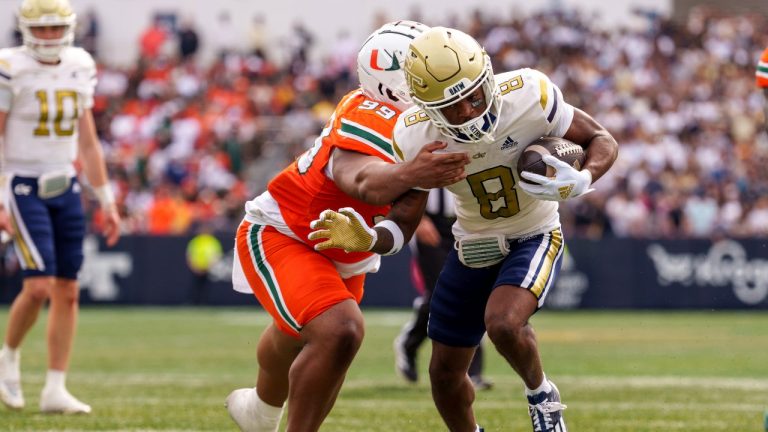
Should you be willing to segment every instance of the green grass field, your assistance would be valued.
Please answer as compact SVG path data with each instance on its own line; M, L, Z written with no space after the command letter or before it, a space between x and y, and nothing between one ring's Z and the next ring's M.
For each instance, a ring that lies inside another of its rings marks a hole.
M561 387L570 432L707 431L763 431L763 413L768 407L768 313L740 313L558 312L546 311L534 317L547 374ZM30 335L23 349L23 382L28 408L23 412L11 412L0 406L0 431L170 430L181 431L197 430L236 431L223 406L224 397L234 388L253 385L255 374L255 344L268 316L251 309L86 308L82 311L72 369L68 381L70 390L95 408L91 416L62 417L39 414L37 406L45 370L44 315ZM431 400L426 373L429 349L425 346L420 359L422 379L418 385L407 385L394 373L391 342L401 326L410 316L408 312L367 310L367 337L323 431L445 431ZM520 381L489 346L485 373L496 385L492 390L479 393L475 405L477 418L488 431L531 431ZM8 306L0 309L0 328L4 333Z

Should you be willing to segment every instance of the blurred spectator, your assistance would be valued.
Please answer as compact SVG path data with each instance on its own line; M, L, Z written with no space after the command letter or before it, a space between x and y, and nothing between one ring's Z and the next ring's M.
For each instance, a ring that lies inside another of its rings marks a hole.
M249 34L249 49L250 53L262 59L267 58L267 50L268 42L266 24L264 16L260 14L253 17Z
M178 32L179 55L182 62L186 61L193 57L197 52L199 48L199 40L197 31L195 30L193 22L190 20L185 20L181 25Z
M239 38L236 27L233 25L229 11L221 11L217 18L216 24L214 44L217 55L221 56L238 51L239 45Z
M209 279L209 274L211 267L217 263L223 256L223 251L222 246L218 239L212 235L210 228L203 224L198 230L198 233L189 241L186 251L186 255L188 266L195 276L195 282L192 288L193 291L191 297L192 303L196 305L207 304L208 300L207 295L207 287Z
M313 44L315 38L307 29L304 24L300 22L295 22L287 41L288 51L290 56L289 61L289 69L292 73L299 74L303 72L307 66L309 50Z
M764 108L764 122L768 130L768 46L763 52L758 63L756 71L756 78L757 86L762 89L765 97Z
M160 54L163 47L168 37L166 29L160 17L155 16L153 19L150 26L140 35L140 53L142 58L146 60L151 60L157 58Z
M23 46L23 41L22 34L18 26L18 18L16 14L10 15L13 20L12 28L11 32L9 36L9 46Z
M89 9L83 18L78 18L79 23L77 34L80 46L91 54L94 58L98 59L98 46L100 30L100 24L98 18L94 9Z

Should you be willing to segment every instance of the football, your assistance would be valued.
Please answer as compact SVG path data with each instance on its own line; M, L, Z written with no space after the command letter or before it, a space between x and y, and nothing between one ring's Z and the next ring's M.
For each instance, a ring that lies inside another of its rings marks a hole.
M551 155L567 163L576 169L580 171L586 159L586 154L581 146L563 138L550 136L540 138L532 142L524 149L517 162L517 168L518 174L526 171L549 177L554 177L556 172L555 168L548 165L542 160L544 155Z

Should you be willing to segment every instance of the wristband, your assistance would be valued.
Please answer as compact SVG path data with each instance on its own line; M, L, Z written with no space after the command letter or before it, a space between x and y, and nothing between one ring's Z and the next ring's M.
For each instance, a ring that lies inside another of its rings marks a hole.
M102 208L106 208L114 204L115 204L115 197L110 184L107 183L99 187L94 187L94 193Z
M387 230L392 234L393 240L393 245L391 249L387 252L380 254L383 255L393 255L400 251L404 244L404 236L401 230L398 225L394 222L390 220L383 220L375 225L374 227L380 227Z

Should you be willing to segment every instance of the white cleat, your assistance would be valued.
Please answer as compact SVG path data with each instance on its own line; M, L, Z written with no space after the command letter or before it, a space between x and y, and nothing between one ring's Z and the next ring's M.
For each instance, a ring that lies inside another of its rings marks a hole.
M24 408L25 404L20 382L20 372L18 355L13 359L9 359L0 354L0 401L9 408L15 410L20 410Z
M15 410L20 410L24 408L25 404L19 380L4 379L0 379L0 400L9 408Z
M258 396L255 388L243 388L235 390L226 398L225 405L230 416L238 426L242 432L276 432L279 425L280 416L271 419L266 417L257 411L258 403Z
M71 414L90 414L92 410L90 406L80 401L63 388L53 389L44 388L41 395L40 404L40 408L41 412L46 413Z

